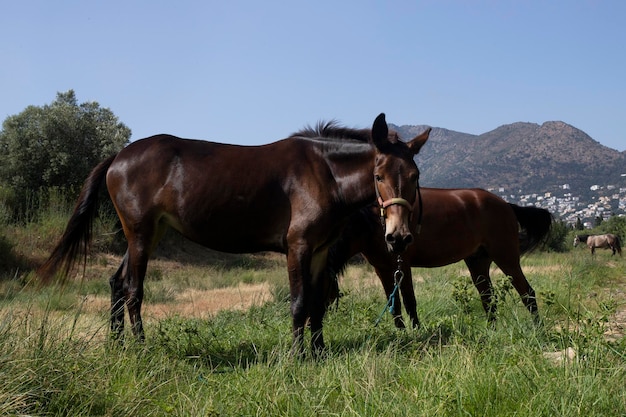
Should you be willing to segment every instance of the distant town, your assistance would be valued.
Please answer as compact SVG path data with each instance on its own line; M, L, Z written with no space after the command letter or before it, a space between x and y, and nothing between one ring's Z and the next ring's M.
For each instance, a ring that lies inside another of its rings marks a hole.
M525 194L521 192L513 193L504 188L490 189L488 190L498 195L506 201L523 206L531 205L547 209L556 217L571 225L575 225L580 220L586 228L593 228L598 218L605 220L614 215L626 216L626 186L610 185L592 185L583 197L572 191L569 184L562 184L553 191L538 193ZM621 174L623 183L626 178L626 174Z

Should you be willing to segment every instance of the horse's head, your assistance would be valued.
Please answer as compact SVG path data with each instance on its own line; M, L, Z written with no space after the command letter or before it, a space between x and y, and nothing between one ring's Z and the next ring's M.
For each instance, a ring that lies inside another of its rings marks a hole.
M581 235L576 235L574 239L574 247L581 243L587 243L588 241L589 235L585 234Z
M373 123L372 132L372 141L376 148L376 153L374 171L374 184L385 230L385 240L390 251L394 253L402 253L413 240L413 236L409 225L415 201L417 197L419 174L414 158L429 137L430 128L408 142L400 141L395 133L390 134L386 123L384 114L380 114Z

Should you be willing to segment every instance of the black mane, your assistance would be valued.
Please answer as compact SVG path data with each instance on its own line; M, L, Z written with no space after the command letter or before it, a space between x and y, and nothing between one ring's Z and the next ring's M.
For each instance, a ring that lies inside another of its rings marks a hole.
M585 234L581 235L576 235L578 238L580 242L586 243L588 238L591 235Z
M371 141L371 129L363 129L349 128L341 125L335 120L325 122L323 121L318 122L315 127L307 126L301 130L293 133L288 138L294 138L298 137L302 138L319 139L319 138L340 140L344 139L367 143ZM389 133L388 138L391 143L397 143L400 139L396 131L390 130Z
M298 137L311 138L345 139L354 140L361 142L369 142L371 137L371 129L358 129L350 128L340 125L336 120L326 122L322 121L318 122L315 127L307 126L301 130L290 135L290 138Z

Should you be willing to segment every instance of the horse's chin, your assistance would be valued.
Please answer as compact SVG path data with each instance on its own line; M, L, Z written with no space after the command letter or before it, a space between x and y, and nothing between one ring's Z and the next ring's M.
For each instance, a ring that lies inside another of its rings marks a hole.
M397 243L393 244L387 243L387 248L390 253L397 255L399 255L405 252L408 246L407 244L401 243Z

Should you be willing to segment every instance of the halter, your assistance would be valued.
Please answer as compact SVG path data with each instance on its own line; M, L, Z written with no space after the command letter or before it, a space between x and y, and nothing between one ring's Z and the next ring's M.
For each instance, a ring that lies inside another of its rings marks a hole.
M401 205L408 209L412 215L413 208L411 204L404 198L398 197L391 198L387 200L383 200L378 187L378 182L375 176L375 189L377 201L379 205L380 211L380 216L382 219L386 218L386 208L393 205Z
M403 206L409 210L409 221L412 217L413 213L413 207L406 199L399 197L391 198L387 200L383 200L380 194L378 187L378 183L375 177L375 189L377 200L380 210L380 215L381 223L384 227L386 216L386 209L390 206L395 205L399 205ZM421 230L422 216L423 210L421 193L419 184L418 180L416 187L418 198L419 211L418 216L418 220L416 228L416 234L420 234Z

